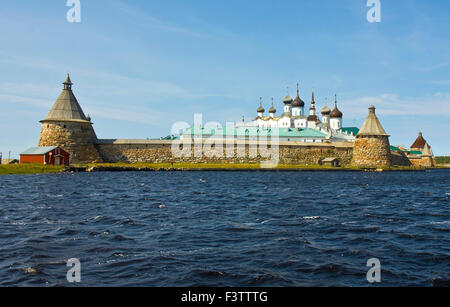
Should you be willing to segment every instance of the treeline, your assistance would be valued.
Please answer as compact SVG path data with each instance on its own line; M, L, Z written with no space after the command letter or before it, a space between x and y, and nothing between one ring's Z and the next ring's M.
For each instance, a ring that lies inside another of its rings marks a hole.
M439 157L436 157L436 162L439 164L450 164L450 156L443 156Z

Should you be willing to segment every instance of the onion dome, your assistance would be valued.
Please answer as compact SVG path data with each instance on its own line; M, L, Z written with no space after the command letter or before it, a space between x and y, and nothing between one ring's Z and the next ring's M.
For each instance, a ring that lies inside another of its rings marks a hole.
M286 104L290 105L291 103L292 105L293 100L291 96L289 95L289 91L283 100L283 103ZM289 90L289 88L286 89Z
M270 110L269 108L269 113L274 114L276 113L276 109L274 108L273 99L272 97L272 104Z
M335 94L335 107L332 112L331 110L330 117L333 118L341 118L343 117L343 113L338 109L337 104L337 97Z
M304 101L302 100L301 99L298 95L293 102L292 106L295 107L304 107L305 105Z
M257 113L264 113L265 111L265 110L262 105L262 97L260 97L260 105L258 109L257 108Z
M331 111L329 107L328 106L324 106L321 111L321 114L324 115L330 115Z
M286 104L292 104L293 100L291 96L290 96L288 93L284 99L283 98L283 103Z
M297 82L297 95L293 102L292 107L304 107L305 105L304 100L303 102L299 95L299 85Z
M307 121L310 122L318 122L319 120L317 116L318 115L310 115L309 117L308 115Z

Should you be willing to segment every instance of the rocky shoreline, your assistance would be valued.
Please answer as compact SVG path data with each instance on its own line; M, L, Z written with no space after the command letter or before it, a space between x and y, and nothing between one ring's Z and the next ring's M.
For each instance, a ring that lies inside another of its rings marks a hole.
M303 167L294 168L290 167L282 168L284 167L274 168L241 168L237 167L235 168L231 166L226 168L190 168L169 168L161 167L157 168L147 167L121 166L92 166L88 167L69 167L64 170L64 172L71 172L75 173L80 172L86 172L90 173L95 172L187 172L185 171L194 172L215 172L219 171L224 172L299 172L303 171L318 172L375 172L398 171L424 171L429 170L426 168L387 168L383 169L369 168L354 168L338 167L334 168L312 167Z

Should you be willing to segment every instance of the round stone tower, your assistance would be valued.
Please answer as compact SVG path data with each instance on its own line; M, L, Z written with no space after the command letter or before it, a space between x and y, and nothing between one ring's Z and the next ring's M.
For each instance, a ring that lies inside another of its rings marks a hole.
M42 127L39 144L39 146L59 146L71 154L71 163L83 163L100 162L100 156L95 146L97 139L91 120L86 117L84 113L72 91L72 83L68 74L64 84L63 90L45 119L41 121Z
M389 139L389 135L384 130L375 113L375 107L370 105L369 114L367 118L356 137L354 145L353 156L353 164L357 166L368 167L376 167L391 166L392 162Z

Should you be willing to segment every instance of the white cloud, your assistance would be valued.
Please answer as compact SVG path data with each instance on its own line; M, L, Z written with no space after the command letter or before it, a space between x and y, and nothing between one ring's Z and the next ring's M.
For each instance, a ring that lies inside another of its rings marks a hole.
M419 71L428 72L444 68L450 67L450 62L442 62L440 63L421 67L418 69Z
M117 96L130 96L130 94L136 94L142 97L141 99L153 101L158 101L168 99L175 101L181 99L183 100L187 99L189 100L210 97L217 97L217 94L200 92L198 91L186 89L176 84L154 80L127 77L119 74L96 71L87 71L83 73L91 79L103 80L102 84L87 84L83 88L84 91L92 90L97 93L104 92L107 94L113 94Z
M450 86L450 80L441 80L437 81L430 81L429 83L437 85Z
M210 35L203 33L191 30L190 29L170 24L150 15L138 10L122 1L117 0L112 3L117 9L126 14L132 17L134 20L139 22L143 26L148 27L152 27L160 29L166 31L173 32L181 34L198 38L210 38Z
M229 30L219 26L210 24L198 18L198 17L186 15L184 20L192 24L197 24L196 28L202 29L201 31L192 29L185 26L176 25L160 19L134 7L120 0L117 0L110 2L114 7L122 13L126 14L131 17L132 17L135 22L139 23L141 27L155 28L163 31L170 32L195 38L204 39L231 38L237 37L237 35Z
M7 106L15 105L20 104L26 104L48 109L48 111L52 103L45 99L34 98L21 96L13 95L8 95L0 94L0 104L3 108Z
M20 93L26 93L30 94L35 97L40 97L45 98L53 96L63 87L51 87L39 84L29 83L16 83L6 82L4 83L0 83L0 93L6 94L10 94L14 95Z
M367 114L367 109L370 105L374 105L377 109L377 112L383 115L387 115L428 116L441 116L450 117L450 94L446 93L437 93L433 96L417 98L401 97L395 94L387 93L376 96L367 96L345 101L342 108L345 108L344 115L357 116L362 116Z
M150 124L154 126L157 125L164 125L168 123L164 119L169 114L162 112L158 111L149 109L141 109L141 110L126 108L128 109L116 108L105 108L97 106L91 106L84 111L92 117L94 122L96 117L105 118L114 120L134 122L137 123Z

